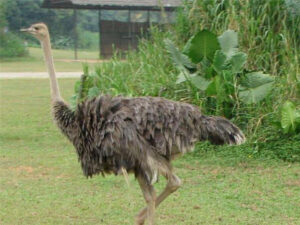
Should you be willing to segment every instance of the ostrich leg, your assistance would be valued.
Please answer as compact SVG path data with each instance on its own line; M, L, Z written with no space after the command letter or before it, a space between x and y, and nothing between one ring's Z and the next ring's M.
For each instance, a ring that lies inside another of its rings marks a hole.
M160 203L166 199L169 195L177 190L181 185L181 180L174 174L172 173L167 176L166 177L168 181L168 182L165 188L155 201L155 207L158 207ZM148 207L147 209L147 207L140 211L140 212L137 217L136 222L137 225L143 225L147 216Z
M141 223L140 221L136 221L137 224L144 224L144 222L147 216L149 223L149 225L154 225L155 203L156 196L154 187L146 181L145 180L142 176L138 177L138 181L141 189L143 193L144 198L147 204L147 206L145 209L144 218L143 216Z

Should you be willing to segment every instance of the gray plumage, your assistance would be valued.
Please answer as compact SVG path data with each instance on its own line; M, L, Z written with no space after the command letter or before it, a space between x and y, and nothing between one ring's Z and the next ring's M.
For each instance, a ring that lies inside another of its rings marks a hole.
M190 152L197 141L208 140L214 144L241 144L244 140L244 136L240 130L228 120L220 117L208 116L202 115L197 107L189 104L172 101L163 98L153 97L143 97L131 98L121 97L101 96L81 103L74 112L62 101L56 102L54 106L54 116L55 120L62 131L75 146L85 176L90 177L99 173L110 173L119 174L121 168L125 168L129 172L133 172L136 176L141 175L151 184L156 181L159 174L170 167L169 163L174 157Z

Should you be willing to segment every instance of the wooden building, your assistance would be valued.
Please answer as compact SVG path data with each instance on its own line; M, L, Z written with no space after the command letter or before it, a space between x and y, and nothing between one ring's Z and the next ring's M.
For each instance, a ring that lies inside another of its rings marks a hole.
M42 7L44 8L67 9L74 9L74 23L76 23L76 9L83 9L98 10L99 19L99 44L101 57L108 58L113 54L113 50L115 49L122 52L130 49L134 49L137 47L139 38L147 34L147 31L151 23L168 23L172 22L173 11L182 4L182 0L44 0ZM75 53L77 48L75 40Z

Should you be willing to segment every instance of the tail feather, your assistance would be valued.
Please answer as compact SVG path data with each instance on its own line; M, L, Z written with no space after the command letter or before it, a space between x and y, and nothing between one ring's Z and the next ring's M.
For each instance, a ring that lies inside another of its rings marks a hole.
M204 140L209 140L212 144L221 145L226 144L235 145L239 145L245 142L245 137L242 131L236 126L233 123L226 119L221 117L211 116L204 116L201 120L201 139Z

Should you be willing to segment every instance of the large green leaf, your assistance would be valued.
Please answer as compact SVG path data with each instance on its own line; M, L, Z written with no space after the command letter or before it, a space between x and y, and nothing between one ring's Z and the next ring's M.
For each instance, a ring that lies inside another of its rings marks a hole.
M217 50L214 56L213 61L213 68L219 73L223 72L222 71L227 69L228 65L227 59L225 54L220 50Z
M231 57L230 61L231 65L231 69L233 73L238 73L242 71L243 69L243 67L246 62L247 58L247 54L246 54L242 52L239 52L235 54Z
M183 52L190 57L190 58L194 63L198 63L204 58L208 59L212 61L215 53L218 49L220 49L219 43L215 34L211 32L206 30L201 30L203 31L200 31L192 37L189 40L185 46Z
M295 132L298 126L300 125L298 121L300 120L300 113L296 111L296 107L295 106L292 102L288 101L286 101L283 106L281 110L281 126L285 134L286 133Z
M264 99L270 92L272 89L274 78L270 76L267 74L263 74L263 72L254 72L246 74L245 78L241 83L239 95L239 97L245 104L257 103Z
M242 80L241 85L247 88L255 88L265 84L274 82L274 77L271 76L267 74L265 74L261 71L257 71L259 72L252 72L245 75L245 79Z
M197 88L202 91L205 91L210 83L212 82L208 80L203 77L200 76L196 74L190 74L186 72L182 71L178 76L177 79L176 84L179 84L184 82L188 80L189 82Z
M183 70L177 77L176 84L179 84L185 82L186 80L187 72L186 74Z
M230 58L237 52L238 48L238 37L236 32L232 30L226 30L222 35L218 37L219 42L222 50L227 57Z
M190 76L190 80L192 84L198 88L199 90L204 91L205 91L211 82L211 81L208 80L198 75L192 75L194 76Z
M173 62L177 67L182 68L186 67L191 69L195 68L195 64L191 62L191 61L188 56L180 52L178 49L171 40L167 39L164 40L165 44L167 50L171 56L171 58Z

